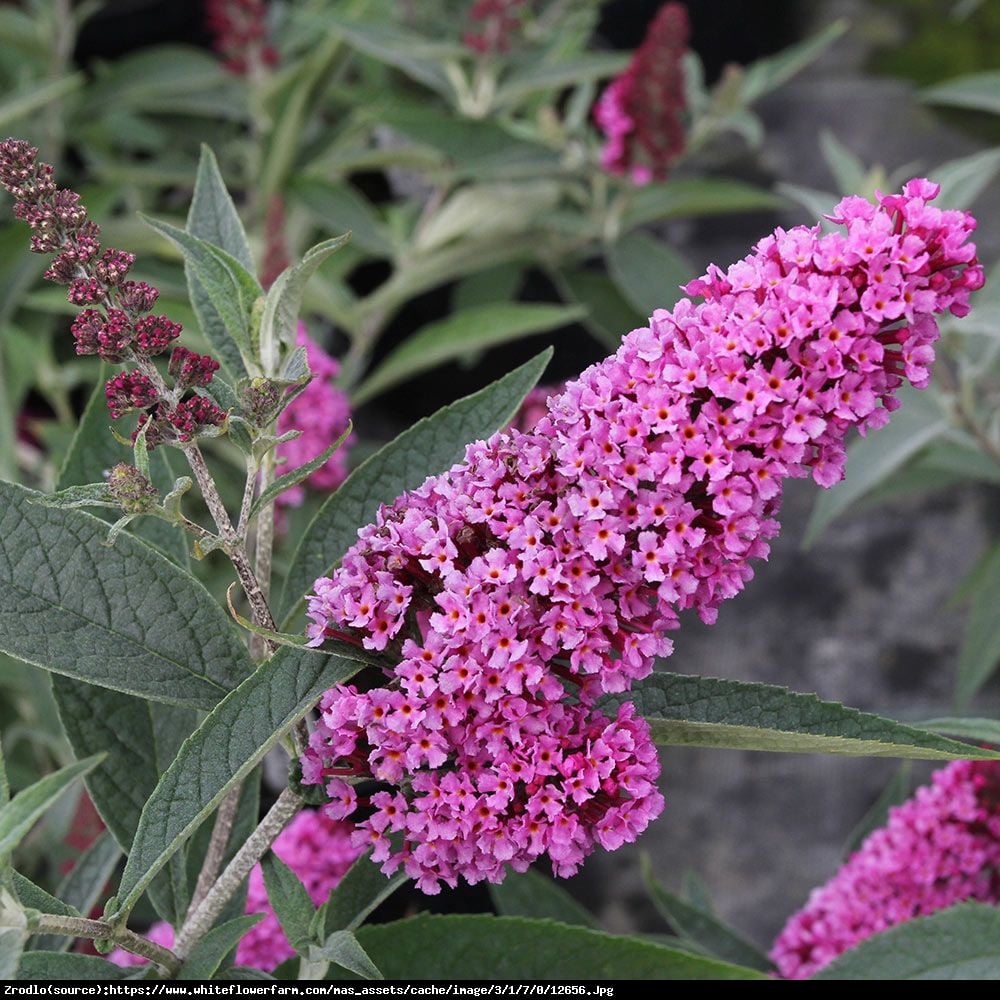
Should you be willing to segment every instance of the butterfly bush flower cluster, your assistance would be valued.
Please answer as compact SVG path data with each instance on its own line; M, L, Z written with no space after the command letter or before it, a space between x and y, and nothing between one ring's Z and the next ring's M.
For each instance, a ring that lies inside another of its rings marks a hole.
M957 761L933 774L930 784L919 789L915 797L892 810L887 825L875 831L827 884L813 891L805 907L790 919L776 941L770 955L784 979L807 979L862 940L899 924L969 900L1000 905L1000 766L993 762Z
M284 471L300 467L318 456L345 432L350 421L350 406L347 396L333 383L340 372L340 364L309 337L304 324L298 324L297 344L306 349L308 365L314 379L282 412L278 421L278 435L294 429L301 431L301 436L278 445L278 456L285 460ZM280 504L293 507L302 505L305 495L305 484L319 491L334 491L347 476L347 453L354 439L352 434L329 460L307 478L305 482L282 493L277 500Z
M304 810L298 814L273 843L272 850L300 879L314 904L323 904L361 851L351 843L351 826L331 820L315 810ZM237 945L236 964L269 972L296 954L283 931L267 896L262 869L259 864L252 869L249 880L245 913L250 914L264 913L264 918L247 932ZM170 924L161 921L153 924L144 936L165 948L173 948L174 932ZM145 964L145 959L117 948L109 957L110 961L124 967Z
M207 27L212 36L214 47L228 70L236 75L247 75L259 66L276 66L278 61L278 52L269 41L267 26L267 6L264 0L206 0L205 10Z
M846 229L822 236L819 227L775 231L726 272L714 267L685 289L705 301L683 300L626 337L617 353L566 385L531 432L512 431L469 446L464 462L379 510L331 578L319 579L309 602L311 643L346 638L386 657L385 685L368 691L346 686L327 694L303 766L304 781L325 785L333 818L361 815L357 842L370 842L387 872L402 864L426 893L458 880L501 879L505 862L519 871L547 853L558 875L571 875L596 844L611 849L634 839L664 806L655 784L659 768L647 725L625 703L612 720L596 704L604 693L625 691L673 648L667 635L687 608L712 623L722 600L737 594L752 575L750 559L767 557L785 478L811 475L825 487L843 477L845 433L883 425L904 380L926 385L938 312L966 313L969 293L982 285L968 214L929 206L937 186L915 179L898 195L842 200L832 218ZM351 778L370 777L389 786L359 802Z
M89 219L77 193L56 187L51 166L37 161L37 149L18 139L0 141L0 184L15 198L14 213L32 228L31 251L55 256L44 277L67 286L69 303L82 308L71 325L77 355L96 355L109 362L135 364L135 369L112 376L105 389L109 411L115 419L131 411L141 411L140 426L145 425L148 447L166 442L183 444L224 424L226 415L211 398L194 391L209 384L219 366L214 359L174 345L182 326L152 311L159 294L154 286L127 277L135 259L132 253L112 248L101 249L99 226ZM152 361L170 350L168 368L174 386L168 386Z
M509 52L514 38L518 33L526 6L526 0L475 0L468 9L467 18L474 25L462 35L462 41L469 48L480 55Z
M601 154L601 166L613 174L629 177L637 186L664 180L685 147L684 119L686 104L683 62L689 39L689 22L685 7L678 3L667 3L659 10L626 70L609 84L594 108L594 119L607 138Z

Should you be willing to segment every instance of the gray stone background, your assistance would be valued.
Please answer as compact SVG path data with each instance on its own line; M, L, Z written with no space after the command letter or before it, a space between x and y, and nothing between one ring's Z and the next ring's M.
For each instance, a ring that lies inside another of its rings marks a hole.
M848 512L807 552L800 547L817 488L810 482L796 481L786 491L780 536L745 592L722 607L717 625L708 629L692 618L674 636L676 647L668 667L681 672L774 683L898 718L918 719L949 713L963 614L946 606L956 586L977 560L996 529L995 493L969 487ZM893 761L677 748L663 751L663 788L668 808L636 846L611 854L598 852L570 887L613 931L665 929L643 890L638 859L646 851L661 882L677 891L687 868L698 872L710 888L718 912L767 947L790 914L803 904L810 889L828 879L841 862L847 837L900 765ZM776 178L831 191L835 188L819 150L819 133L826 128L866 163L880 163L890 171L912 162L914 175L933 175L934 165L977 150L976 141L947 127L933 109L917 103L907 81L862 76L870 38L888 29L882 17L861 0L810 3L817 28L840 15L850 19L853 28L811 69L759 106L768 136L753 168ZM761 232L727 221L725 230L676 227L668 232L695 264L726 263L744 254ZM1000 192L994 186L975 203L981 258L990 265L1000 256ZM997 710L1000 688L994 682L975 703L978 711ZM786 226L810 221L800 210L780 219ZM912 773L920 780L930 773L930 765L916 764Z

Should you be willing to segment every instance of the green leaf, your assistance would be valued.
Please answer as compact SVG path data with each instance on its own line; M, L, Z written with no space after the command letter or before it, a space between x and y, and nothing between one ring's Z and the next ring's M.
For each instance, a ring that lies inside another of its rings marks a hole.
M134 968L120 968L105 959L77 954L36 951L26 953L22 956L17 976L18 981L73 980L89 981L104 980L122 980L131 978L136 973Z
M0 925L0 980L9 981L15 979L21 958L26 936L24 927L8 926Z
M326 689L345 681L359 669L358 663L284 647L232 692L206 718L193 735L186 740L144 808L120 886L116 919L128 913L154 876L228 792L254 768L289 726L304 715Z
M37 910L41 912L61 916L72 916L77 917L81 915L78 910L55 897L15 870L13 874L13 884L15 892L23 907Z
M867 172L861 160L837 139L833 132L828 129L823 129L820 134L820 146L821 150L839 191L848 194L863 194Z
M1000 721L992 719L978 718L936 718L919 724L921 728L959 738L977 742L984 742L1000 747Z
M187 221L187 231L192 235L224 250L232 256L249 272L254 271L254 261L244 227L223 179L215 155L208 145L202 144L201 153L192 200Z
M177 246L182 252L192 291L199 290L206 296L228 340L219 339L219 330L213 319L209 319L206 326L198 300L192 294L192 301L206 337L230 373L238 377L256 367L250 333L250 318L256 299L264 294L256 280L236 258L214 245L164 221L154 219L140 213L140 217L152 228ZM243 365L236 367L233 344L237 350Z
M341 236L320 243L309 249L299 264L286 268L273 283L267 294L262 315L260 331L261 356L265 374L277 375L278 345L284 343L293 347L296 343L296 328L305 288L309 279L326 259L348 242L352 235L348 232Z
M591 53L572 60L550 63L532 61L525 64L523 68L503 78L493 102L494 109L510 108L529 96L540 91L559 90L590 80L597 80L616 76L628 65L630 53Z
M282 475L273 481L255 501L251 507L249 516L251 521L267 504L272 502L280 494L301 482L326 463L343 444L353 431L353 424L349 421L346 429L331 445L310 461Z
M21 791L0 809L0 856L9 854L29 831L34 824L74 781L94 768L103 759L98 755L73 763L43 778Z
M264 918L265 914L256 913L236 918L211 929L196 943L177 976L181 980L208 980L212 978L229 952L235 948L239 941L250 929Z
M81 73L74 74L30 85L8 94L0 102L0 130L6 130L13 123L35 115L49 104L58 101L80 89L85 82L85 76Z
M356 20L350 21L332 16L328 10L324 10L321 16L315 18L316 30L324 34L334 32L345 38L350 45L369 56L398 69L415 81L449 99L453 98L454 90L442 65L444 61L463 53L457 45L436 42L388 23L371 21L367 23Z
M110 374L109 366L102 364L92 393L84 410L59 475L57 486L60 490L91 483L117 464L131 461L131 454L128 448L116 441L109 426L110 422L104 391L104 384ZM150 543L179 566L186 568L188 564L186 539L182 531L175 526L154 517L143 517L136 522L134 533ZM160 492L168 491L174 479L164 449L159 449L150 456L151 479ZM114 519L112 515L98 515L109 521Z
M1000 69L966 75L953 79L923 90L918 95L922 101L927 103L952 106L1000 114Z
M310 938L310 926L316 911L309 894L296 874L271 851L261 862L268 900L289 942L296 951L301 951Z
M74 486L48 494L43 494L35 502L42 506L60 509L73 509L93 507L110 507L120 510L120 505L113 501L107 483L103 482L78 486Z
M451 312L457 312L476 307L511 301L515 299L523 282L524 272L522 267L512 262L495 266L469 276L457 282L452 290L451 301Z
M791 79L812 62L847 30L848 24L845 20L837 20L815 35L774 55L756 61L746 68L740 95L747 104L752 103L767 93L776 89Z
M37 495L18 485L0 483L0 649L51 671L124 692L174 704L209 709L252 670L252 663L234 628L203 586L139 541L125 534L111 550L104 543L108 525L84 512L47 509L28 502Z
M313 221L333 232L352 232L352 245L358 246L378 257L391 257L394 251L393 244L375 207L352 186L346 183L333 184L323 180L310 178L297 180L290 189L290 195L307 208Z
M765 955L748 940L708 912L684 900L667 890L655 879L648 857L642 859L642 875L647 890L661 916L676 934L698 946L707 953L719 959L765 972L773 972L773 965Z
M308 958L312 962L324 960L350 972L365 980L382 980L384 977L377 966L371 959L353 932L345 930L335 931L321 946L309 948Z
M926 917L911 920L861 942L812 977L820 981L839 980L905 981L912 980L963 980L988 981L1000 979L1000 908L976 903L961 903Z
M371 861L370 852L366 852L357 858L334 889L326 902L317 911L312 920L309 936L315 940L326 940L336 931L357 929L371 912L409 879L401 869L388 877L382 873L380 866Z
M774 685L657 672L633 685L631 691L602 698L605 712L615 712L619 704L631 702L650 725L654 742L660 744L803 753L821 753L937 760L972 759L1000 759L1000 753L976 749L897 722Z
M975 202L979 195L990 187L1000 170L1000 147L986 150L939 165L933 172L935 181L941 185L941 191L934 204L940 208L953 209L967 209Z
M709 216L714 215L766 211L781 207L784 203L782 198L773 193L746 183L727 179L707 177L671 178L668 184L653 184L630 191L628 204L623 217L623 229L629 230L637 226L668 219Z
M993 548L978 580L966 622L959 658L956 697L959 705L965 706L988 679L992 676L1000 662L1000 615L997 610L1000 605L1000 544Z
M579 320L584 312L577 307L514 303L494 303L453 313L446 318L427 325L408 337L399 347L392 351L352 394L352 404L359 406L388 389L444 362L527 336L550 331Z
M909 798L912 790L910 761L904 761L897 771L862 818L851 831L847 838L843 854L846 858L855 852L868 836L877 829L884 826L888 820L890 809Z
M304 532L292 558L279 605L287 623L313 582L334 566L354 540L359 527L371 521L380 505L419 485L430 475L442 472L461 459L469 442L485 438L510 422L528 391L536 384L551 356L551 348L483 389L445 407L414 425L361 464L323 505Z
M846 479L820 495L815 505L803 539L803 547L810 547L831 523L850 506L890 476L910 458L941 435L948 428L948 421L934 401L926 394L906 386L898 394L902 406L893 416L889 424L877 433L856 441L848 450Z
M523 873L509 872L501 883L489 887L491 899L500 916L548 919L564 924L597 929L599 924L595 917L552 879L534 870Z
M649 233L635 230L607 248L606 257L612 279L626 301L643 317L650 317L657 308L670 309L682 295L680 285L690 280L693 276L691 267L675 250Z
M414 978L509 980L678 979L761 980L767 977L757 971L695 956L638 938L618 937L584 928L562 925L551 921L481 915L424 916L361 928L357 933L358 940L387 980ZM328 979L349 979L349 975L331 970Z
M557 273L555 280L566 297L578 301L589 311L582 321L599 342L612 351L617 350L623 336L645 322L644 316L625 300L615 283L606 274L581 268Z

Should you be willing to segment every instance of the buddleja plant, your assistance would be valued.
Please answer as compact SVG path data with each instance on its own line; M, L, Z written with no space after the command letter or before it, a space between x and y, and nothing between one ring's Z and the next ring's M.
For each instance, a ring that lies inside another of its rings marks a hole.
M939 312L961 316L982 280L967 214L934 209L935 184L917 179L875 203L848 197L833 214L840 231L778 230L725 272L715 267L685 287L689 297L626 336L617 352L552 398L534 430L500 433L544 370L548 352L416 425L359 466L302 533L280 589L271 585L272 501L311 472L310 465L276 477L277 420L311 377L295 331L305 281L347 236L315 246L264 293L255 276L243 229L210 152L203 153L187 228L148 221L184 253L196 315L219 359L184 348L178 323L155 313L156 289L130 278L131 253L101 245L98 227L26 142L0 143L0 179L75 308L75 349L122 368L105 383L111 418L135 413L132 433L109 438L103 416L85 415L56 493L0 483L0 649L50 672L64 730L80 760L13 795L0 779L0 971L23 978L514 977L764 978L770 966L752 955L601 934L565 897L527 869L538 860L567 877L594 851L633 842L663 809L658 744L993 761L997 753L781 688L653 671L684 609L707 620L752 577L751 560L766 555L786 477L808 475L828 486L843 475L845 434L884 425L902 383L926 384ZM109 831L60 900L18 872L11 855L37 819L81 776ZM426 895L462 881L492 883L500 916L426 916L365 927L374 907L409 879ZM201 442L223 436L244 455L245 487L230 509L218 488ZM217 551L233 566L227 613L189 573L187 557ZM280 742L294 760L288 783L261 819L256 765ZM74 938L90 938L115 961L60 950ZM129 921L147 902L162 919L143 937ZM78 508L112 511L110 523ZM98 894L104 917L86 915Z

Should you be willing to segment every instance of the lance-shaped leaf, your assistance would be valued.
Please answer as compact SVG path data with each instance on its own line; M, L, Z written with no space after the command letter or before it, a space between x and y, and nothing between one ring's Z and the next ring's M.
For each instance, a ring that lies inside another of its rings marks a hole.
M186 228L189 233L227 252L248 271L253 271L254 262L248 239L244 227L223 179L215 155L209 146L203 144Z
M966 75L941 83L920 92L918 96L927 103L974 109L1000 114L1000 70L991 70L984 72Z
M990 552L977 576L976 586L967 618L959 658L956 697L959 705L966 706L978 690L992 675L1000 662L1000 614L997 607L1000 602L1000 543Z
M315 652L282 648L215 708L186 742L145 806L120 885L115 918L128 913L150 881L232 787L241 781L278 740L284 731L308 711L326 689L347 680L361 665L335 657L317 656Z
M657 672L633 685L629 692L607 696L601 701L606 711L614 711L622 702L632 702L650 725L653 740L660 745L685 745L735 749L943 760L966 759L1000 759L1000 753L979 749L904 724L773 685Z
M221 965L225 957L246 933L265 916L262 912L235 918L208 931L195 945L178 974L178 978L184 980L207 980L212 978Z
M94 756L71 764L43 778L21 791L0 809L0 856L9 854L43 814L63 793L71 783L95 767L102 760L101 756Z
M964 903L899 925L863 941L814 975L816 980L862 980L881 981L918 980L959 980L990 981L1000 979L1000 911L996 907L975 903Z
M921 728L951 736L978 742L991 744L1000 748L1000 720L980 718L938 718L920 723Z
M409 879L401 869L388 877L381 871L380 866L371 861L370 852L366 852L355 860L324 904L316 912L312 920L310 935L314 940L325 941L335 932L341 930L356 930L371 912Z
M424 916L358 929L356 938L387 980L408 979L417 976L436 979L541 980L643 979L718 980L767 979L761 972L676 950L644 939L614 936L589 929L558 924L553 921L479 915ZM351 975L331 968L327 979L350 979Z
M645 231L635 231L621 238L607 250L607 261L612 279L625 300L644 317L650 317L656 308L669 308L682 296L680 285L693 277L693 269L672 247Z
M26 953L22 956L16 977L18 981L79 980L83 981L122 980L133 978L136 970L129 968L120 968L104 959L85 955L37 951Z
M319 243L308 250L299 264L286 268L275 280L267 294L261 319L260 333L261 355L265 374L277 375L278 345L282 343L293 347L296 342L296 328L306 284L322 263L350 240L352 233L348 232L341 236Z
M501 883L489 887L490 895L499 915L504 916L550 919L561 923L597 929L598 923L595 917L552 879L533 869L523 873L509 872Z
M320 961L327 961L365 980L382 980L384 977L379 969L369 956L352 931L342 930L334 932L321 946L311 947L308 952L308 960L313 963Z
M272 852L263 857L262 868L268 900L289 942L298 952L310 940L310 925L316 913L316 909L306 889L296 874Z
M373 519L380 505L419 485L430 475L442 472L461 459L469 442L487 437L508 423L531 388L537 383L552 353L549 349L485 388L444 407L407 430L360 465L318 511L301 538L287 575L280 606L289 619L316 578L329 571L352 543L359 528Z
M15 484L0 483L0 650L49 670L105 687L179 705L209 709L252 671L253 665L234 628L203 586L155 551L125 533L113 548L106 547L107 523L81 511L49 509L29 502L38 495Z

